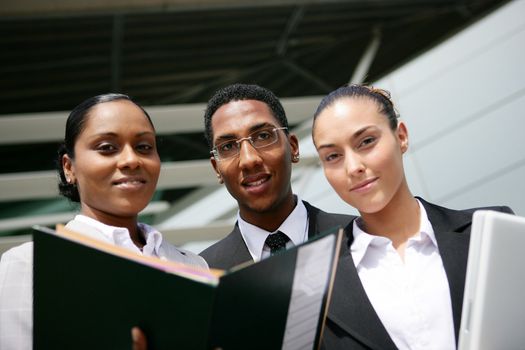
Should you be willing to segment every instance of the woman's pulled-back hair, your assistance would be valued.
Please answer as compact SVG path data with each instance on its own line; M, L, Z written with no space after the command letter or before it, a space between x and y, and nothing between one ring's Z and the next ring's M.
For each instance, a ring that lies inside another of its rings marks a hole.
M357 84L346 85L333 91L322 99L314 115L314 126L317 118L324 110L335 102L342 98L366 97L376 102L379 108L379 112L386 116L389 121L390 129L396 130L398 123L398 114L396 111L389 92L385 90L372 87L372 86Z

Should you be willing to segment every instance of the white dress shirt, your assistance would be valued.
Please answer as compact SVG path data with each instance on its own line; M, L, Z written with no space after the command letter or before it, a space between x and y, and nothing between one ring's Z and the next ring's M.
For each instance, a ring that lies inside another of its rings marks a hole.
M162 234L151 226L141 223L137 223L146 243L141 250L134 244L128 230L122 227L109 226L89 217L82 215L77 215L74 220L75 221L97 229L82 232L78 232L96 239L102 240L120 247L122 247L145 256L163 257L160 253L160 247L163 241ZM74 232L75 231L71 226L71 224L68 224Z
M270 232L244 221L238 213L237 217L240 233L254 261L258 261L269 256L270 256L270 248L265 245L265 239L271 234L280 231L287 235L290 240L287 244L287 248L304 243L308 238L308 214L304 203L296 195L296 201L297 203L294 209L276 231Z
M0 350L32 350L33 302L33 243L29 242L13 248L4 253L0 261ZM161 233L149 225L140 223L139 226L144 236L146 244L141 251L134 245L127 229L118 227L108 226L88 217L82 215L78 215L65 227L73 230L78 227L83 229L76 231L88 236L129 249L145 256L153 256L168 260L180 262L206 268L207 265L203 258L195 254L176 247L164 241Z
M363 231L359 226L360 219L355 220L353 224L354 241L351 246L351 252L358 274L370 301L393 341L399 349L433 349L440 350L456 348L450 292L447 278L437 244L434 231L423 206L419 203L421 212L420 231L408 240L403 261L393 246L391 240L385 237L371 235Z

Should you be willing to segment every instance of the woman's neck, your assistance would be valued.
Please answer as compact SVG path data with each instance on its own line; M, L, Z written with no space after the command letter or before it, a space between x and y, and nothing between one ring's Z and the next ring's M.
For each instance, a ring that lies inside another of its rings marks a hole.
M385 207L380 211L373 213L361 213L365 231L370 234L385 237L390 239L394 247L398 252L403 253L405 245L409 238L418 233L420 228L420 210L418 202L411 193L406 183Z

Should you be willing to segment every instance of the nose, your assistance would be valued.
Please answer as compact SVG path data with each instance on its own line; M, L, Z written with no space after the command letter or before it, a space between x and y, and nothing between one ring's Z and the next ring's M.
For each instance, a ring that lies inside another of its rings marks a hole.
M245 139L240 140L239 147L239 167L242 169L252 168L261 164L262 160L259 153L255 147L249 141L246 137Z
M134 169L140 167L141 160L140 157L135 150L131 145L128 145L123 148L118 157L118 167L121 168L125 168Z
M355 176L359 176L363 173L364 173L366 167L363 161L360 156L350 152L346 154L345 155L345 164L347 175L351 177Z

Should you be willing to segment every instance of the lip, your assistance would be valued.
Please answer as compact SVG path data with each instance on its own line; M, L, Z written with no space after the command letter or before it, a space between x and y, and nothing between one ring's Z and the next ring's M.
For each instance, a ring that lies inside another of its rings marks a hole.
M269 180L271 179L271 175L266 173L258 173L258 174L246 176L241 179L241 184L245 189L251 193L258 194L264 192L269 185Z
M350 189L351 192L363 192L369 190L379 178L378 177L374 177L361 182L356 185L352 186Z
M145 178L137 176L131 176L127 177L122 177L118 179L113 181L112 184L113 185L121 189L137 189L143 187L147 182Z

